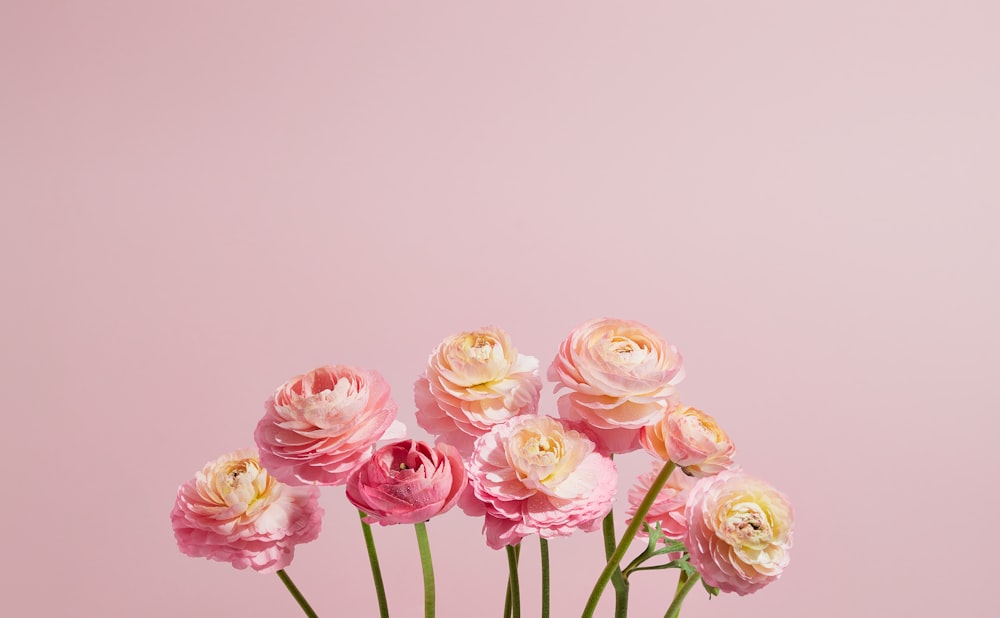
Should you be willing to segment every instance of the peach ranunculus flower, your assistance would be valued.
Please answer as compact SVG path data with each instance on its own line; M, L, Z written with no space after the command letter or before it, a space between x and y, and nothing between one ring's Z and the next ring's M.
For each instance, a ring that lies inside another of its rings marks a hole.
M698 477L709 476L733 467L735 447L726 433L711 416L695 408L687 406L679 406L673 410L660 422L643 428L640 434L641 443L648 452L664 460L672 461L689 475Z
M472 491L460 505L470 515L486 514L484 529L488 546L495 549L518 543L523 537L536 533L545 538L570 535L577 530L592 531L601 525L602 518L610 512L616 489L617 471L611 458L599 450L597 444L582 431L563 421L543 416L516 416L477 439L472 457L467 464Z
M452 508L456 504L467 485L467 477L462 458L453 446L444 443L434 447L418 441L408 439L380 447L366 463L356 469L349 478L346 487L347 498L356 507L367 514L366 523L383 525L408 524L423 522Z
M687 527L685 515L685 507L690 489L694 486L695 480L683 473L679 468L675 468L660 491L644 519L651 527L659 522L664 539L683 540ZM650 471L639 476L635 484L629 490L627 496L629 505L626 511L629 524L664 464L660 461L654 461ZM649 536L644 530L640 530L636 536L643 537Z
M789 552L792 542L793 509L787 498L771 486L740 471L723 471L717 475L700 479L690 493L685 511L688 527L684 542L690 556L690 562L701 574L705 582L725 592L735 592L742 596L756 591L778 578L789 562Z
M476 331L459 333L443 340L431 354L424 374L415 382L416 419L419 426L437 437L437 441L455 445L464 456L470 454L476 438L488 432L492 427L518 415L535 413L541 390L539 363L536 358L517 353L506 332L496 327L486 327Z
M318 503L319 489L315 487L295 487L283 484L262 468L255 449L244 449L225 455L208 464L192 479L180 486L171 515L172 525L179 550L186 555L231 563L237 569L250 568L265 574L287 567L292 561L295 545L315 540L320 532L323 511Z
M265 414L256 427L255 439L261 453L261 461L271 474L283 482L291 484L339 485L345 483L351 471L372 454L377 439L402 436L401 423L394 423L398 405L391 399L389 385L378 372L346 366L324 366L291 379L277 389L274 395L265 402Z
M558 383L555 390L566 387L570 392L561 396L558 401L560 416L572 420L581 420L593 428L611 452L624 453L639 449L638 435L641 428L659 421L675 404L676 385L684 378L681 353L650 328L638 322L606 318L589 321L576 327L562 343L558 353L548 370L548 378Z

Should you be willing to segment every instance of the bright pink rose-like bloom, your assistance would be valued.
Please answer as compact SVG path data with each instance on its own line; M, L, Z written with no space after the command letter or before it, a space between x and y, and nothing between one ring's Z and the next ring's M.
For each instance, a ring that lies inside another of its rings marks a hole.
M675 468L660 491L644 519L651 527L659 522L664 538L683 541L688 524L685 515L685 507L690 489L694 486L695 480L684 474L679 468ZM665 463L660 461L654 461L650 471L639 476L634 486L630 488L627 495L629 504L626 513L630 522ZM649 535L641 529L636 536L645 537Z
M186 555L231 563L237 569L249 568L264 573L274 572L289 565L293 558L295 545L315 540L319 534L323 512L318 503L319 489L314 487L292 487L279 482L262 468L255 449L244 449L221 457L209 463L192 479L180 486L171 515L171 520L178 548Z
M742 472L724 471L714 476L702 478L690 492L685 511L688 528L684 543L690 554L690 562L702 575L705 582L725 592L735 592L741 596L755 592L779 577L789 561L788 551L792 543L792 508L787 498L771 486Z
M352 504L367 514L366 523L377 523L382 525L411 524L425 521L452 508L468 485L463 460L457 450L449 444L441 444L435 447L413 440L405 440L384 446L377 450L367 462L353 472L347 481L346 496Z
M485 528L487 544L494 549L518 543L523 537L536 533L545 538L570 535L577 530L591 531L600 526L602 518L611 510L617 482L616 468L610 457L598 450L596 443L583 432L560 420L542 416L517 416L478 438L468 466L473 499L462 500L461 506L470 515L486 514Z
M558 383L555 390L564 387L571 391L558 399L560 416L570 420L581 420L596 430L599 437L613 453L624 453L639 449L638 435L641 428L659 421L675 404L676 385L683 379L682 357L678 351L650 328L638 322L605 318L587 322L575 328L561 345L558 353L548 370L548 378Z
M698 477L709 476L733 467L735 447L725 431L720 428L715 419L700 410L687 406L681 406L668 413L662 422L642 428L640 439L644 448L650 453L663 459L672 461L682 468L689 475Z
M424 374L415 382L416 420L420 426L443 442L456 446L463 455L470 455L476 437L488 432L492 427L518 415L535 413L541 390L539 363L536 358L517 353L505 331L495 327L486 327L477 331L459 333L443 340L432 353Z
M398 406L391 398L388 384L378 372L345 366L325 366L293 378L278 388L273 397L264 402L266 411L256 428L255 439L260 450L262 463L273 476L288 484L340 485L344 483L352 470L371 454L375 442L393 426ZM396 433L401 425L397 422L390 433Z

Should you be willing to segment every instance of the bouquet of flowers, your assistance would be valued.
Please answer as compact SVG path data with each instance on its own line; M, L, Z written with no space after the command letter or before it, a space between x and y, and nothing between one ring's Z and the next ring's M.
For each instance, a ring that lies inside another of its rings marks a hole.
M664 618L677 617L686 594L700 582L709 593L751 594L778 578L787 565L792 538L792 508L787 498L768 484L743 472L734 462L734 444L711 416L680 401L677 386L685 376L681 354L648 326L632 321L599 318L576 327L562 343L546 374L559 393L557 417L538 413L542 384L538 359L518 353L503 329L489 327L448 337L437 346L414 387L417 425L436 437L434 445L407 438L386 380L376 371L340 365L321 367L287 381L268 399L254 435L257 447L221 456L180 487L170 516L178 545L183 554L231 563L235 568L277 573L307 616L317 616L285 571L297 545L318 538L323 513L318 504L319 487L346 485L346 497L360 512L381 618L389 614L371 525L414 525L423 569L425 617L435 616L435 588L426 521L458 505L467 515L483 519L486 545L507 552L509 569L504 617L520 618L518 571L520 543L537 534L541 548L543 618L549 615L548 538L602 529L606 559L581 613L590 618L610 582L615 594L616 617L626 617L630 575L639 571L677 569L677 590ZM619 480L613 456L642 449L653 457L649 472L640 476L627 493L629 525L618 539L611 512ZM626 562L626 555L636 536L646 539L645 547Z

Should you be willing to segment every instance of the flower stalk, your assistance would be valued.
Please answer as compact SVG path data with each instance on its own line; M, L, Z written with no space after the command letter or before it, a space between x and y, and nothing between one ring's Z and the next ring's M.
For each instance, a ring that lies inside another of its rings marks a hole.
M549 618L550 606L550 582L548 542L545 538L539 537L541 561L541 574L542 604L541 614L542 618Z
M284 569L278 569L277 574L286 587L298 604L308 618L319 618L315 612Z
M359 513L362 519L361 523L369 560L378 602L380 618L389 618L389 615L385 590L378 558L371 529L369 525L363 521L367 514L359 510Z
M677 618L684 599L692 587L699 581L700 577L699 573L695 573L689 576L682 586L678 589L672 602L663 618ZM684 574L682 571L682 578L682 582Z
M433 568L429 543L427 535L425 522L414 523L420 557L423 576L424 590L424 612L425 618L434 618L435 612L435 586Z
M514 546L506 545L506 551L508 559L509 576L508 585L508 600L509 602L505 608L505 617L514 618L520 618L520 597L518 573L519 544Z
M643 523L646 515L675 467L674 462L667 462L655 479L636 511L632 520L596 582L582 614L582 618L592 618L602 594L613 574L622 560L636 534Z
M615 618L623 618L627 617L628 606L629 586L627 581L624 577L620 566L616 566L611 575L611 582L615 592ZM614 525L614 515L612 510L603 520L602 525L606 560L610 560L616 548L616 537Z

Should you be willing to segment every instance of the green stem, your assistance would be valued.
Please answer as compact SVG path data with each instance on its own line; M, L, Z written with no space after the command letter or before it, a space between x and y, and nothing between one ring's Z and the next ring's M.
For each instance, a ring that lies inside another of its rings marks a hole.
M511 600L511 586L510 575L508 575L508 579L506 591L506 595L503 618L510 618L512 609ZM519 563L520 543L514 546L515 561Z
M674 599L663 618L675 618L679 615L680 609L684 599L690 590L700 579L700 575L696 573L690 577L676 593Z
M435 612L435 586L433 568L429 543L426 530L426 526L424 522L414 524L416 533L423 575L424 589L424 612L425 618L434 618Z
M625 579L619 566L617 564L611 575L611 582L615 592L615 618L625 618L627 615L629 588L628 590L628 583ZM614 515L612 510L603 520L602 528L603 534L606 560L610 560L616 548L616 537L614 525Z
M652 484L636 511L620 542L610 557L605 567L594 586L581 618L592 618L604 589L623 558L650 508L675 467L674 462L667 462Z
M550 606L550 585L549 556L548 543L546 539L539 536L541 557L542 595L542 607L541 614L542 618L549 618Z
M516 548L508 545L506 548L508 558L509 576L509 592L511 611L511 618L520 618L520 599L518 573L518 556Z
M286 572L282 568L276 573L297 602L307 617L312 618L318 618L315 612Z
M385 590L373 537L371 529L369 525L363 521L366 515L363 511L359 511L362 521L361 523L375 587L378 601L380 618L389 618L389 615Z

